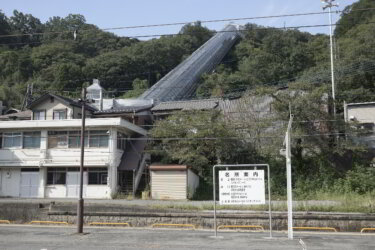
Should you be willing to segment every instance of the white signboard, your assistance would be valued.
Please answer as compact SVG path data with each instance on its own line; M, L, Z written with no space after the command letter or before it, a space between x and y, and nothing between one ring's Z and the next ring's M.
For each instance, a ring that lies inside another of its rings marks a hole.
M219 196L221 205L248 205L265 204L265 191L264 174L264 170L231 170L229 171L219 171Z

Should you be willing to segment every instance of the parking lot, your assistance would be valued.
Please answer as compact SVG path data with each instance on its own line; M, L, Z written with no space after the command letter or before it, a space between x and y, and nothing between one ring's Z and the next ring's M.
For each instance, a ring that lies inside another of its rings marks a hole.
M77 235L75 226L51 226L29 225L0 225L0 249L98 249L286 249L366 249L370 250L375 248L375 234L324 233L318 233L296 232L294 240L288 240L285 232L276 232L271 240L268 233L252 232L219 232L218 237L213 237L215 232L208 230L193 230L165 229L97 227L85 227L83 235Z

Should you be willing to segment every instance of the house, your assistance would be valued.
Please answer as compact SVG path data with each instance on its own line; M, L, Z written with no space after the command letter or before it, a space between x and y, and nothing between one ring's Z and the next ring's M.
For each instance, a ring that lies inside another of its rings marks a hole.
M33 102L29 106L30 111L22 114L9 114L15 118L7 116L0 116L0 196L54 198L78 197L79 185L81 111L81 103L72 99L53 94L45 94ZM85 147L83 196L87 198L111 198L114 194L128 185L124 180L134 181L130 184L133 193L142 176L148 155L142 153L147 131L140 126L147 122L146 118L138 119L137 114L144 112L146 104L133 105L133 109L124 107L121 102L113 99L104 99L98 81L87 89L88 97L92 97L96 101L91 105L87 105L86 112L86 124ZM141 142L137 154L133 153L136 142ZM124 173L130 175L130 177L124 177Z
M359 143L366 144L370 148L375 149L375 137L374 131L375 133L375 102L365 102L363 103L344 103L344 113L345 121L354 125L359 131L363 131L362 135L357 137L353 137L353 140Z

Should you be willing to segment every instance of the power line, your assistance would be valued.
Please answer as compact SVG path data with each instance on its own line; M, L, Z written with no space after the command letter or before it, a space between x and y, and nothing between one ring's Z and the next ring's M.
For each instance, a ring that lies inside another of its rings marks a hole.
M342 24L328 24L306 25L295 26L281 27L253 27L249 30L283 30L288 29L292 30L294 29L315 28L323 27L338 26ZM169 33L167 34L157 34L145 35L125 36L128 38L148 38L167 37L171 37L177 35L185 36L190 36L190 34L174 33ZM71 39L67 39L65 40L56 40L35 42L15 43L6 43L0 44L1 45L21 45L34 44L38 44L58 42L74 42L74 43L78 42ZM234 32L232 31L228 31L223 30L219 31L213 31L213 33L218 34L216 33ZM239 29L236 31L247 31L250 29ZM375 23L375 22L368 22L364 23L360 23L363 24L371 24ZM200 32L195 32L198 33Z
M233 18L224 19L204 20L198 22L203 23L211 23L222 22L243 21L247 20L268 19L286 17L306 16L313 15L317 15L330 14L326 10L321 12L297 13L277 15L261 16L255 17ZM172 23L156 24L140 25L130 26L114 27L99 29L103 31L116 30L130 29L149 28L155 27L174 26L192 24L196 23L198 21L191 21L189 22L178 22ZM34 33L20 34L0 35L0 38L5 37L29 36L55 34L71 33L74 31L58 31L56 32L44 32ZM360 9L352 9L351 12L368 11L375 10L375 8L364 8ZM339 14L337 13L343 13L344 11L337 10L333 13ZM83 29L79 31L90 31L95 29ZM143 36L136 36L139 37L145 37ZM283 27L284 29L289 27ZM163 35L158 35L161 36Z

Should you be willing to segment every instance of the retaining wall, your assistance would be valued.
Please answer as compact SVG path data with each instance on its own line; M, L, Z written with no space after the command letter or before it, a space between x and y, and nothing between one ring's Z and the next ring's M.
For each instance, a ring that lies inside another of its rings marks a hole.
M127 222L136 227L148 227L155 223L192 224L196 225L200 228L214 228L213 211L171 211L159 209L157 210L137 207L133 206L129 207L124 206L89 205L85 206L84 223L95 222ZM6 204L0 204L0 219L4 219L21 223L33 220L43 220L62 221L70 223L75 223L76 219L76 204L50 204L8 203ZM375 227L375 214L347 213L324 213L312 212L310 213L294 212L294 226L325 227L333 227L342 232L358 232L361 228L368 227ZM217 214L217 225L260 225L267 229L269 228L268 212L221 211L219 210ZM287 212L273 212L272 217L272 225L274 230L287 230Z

